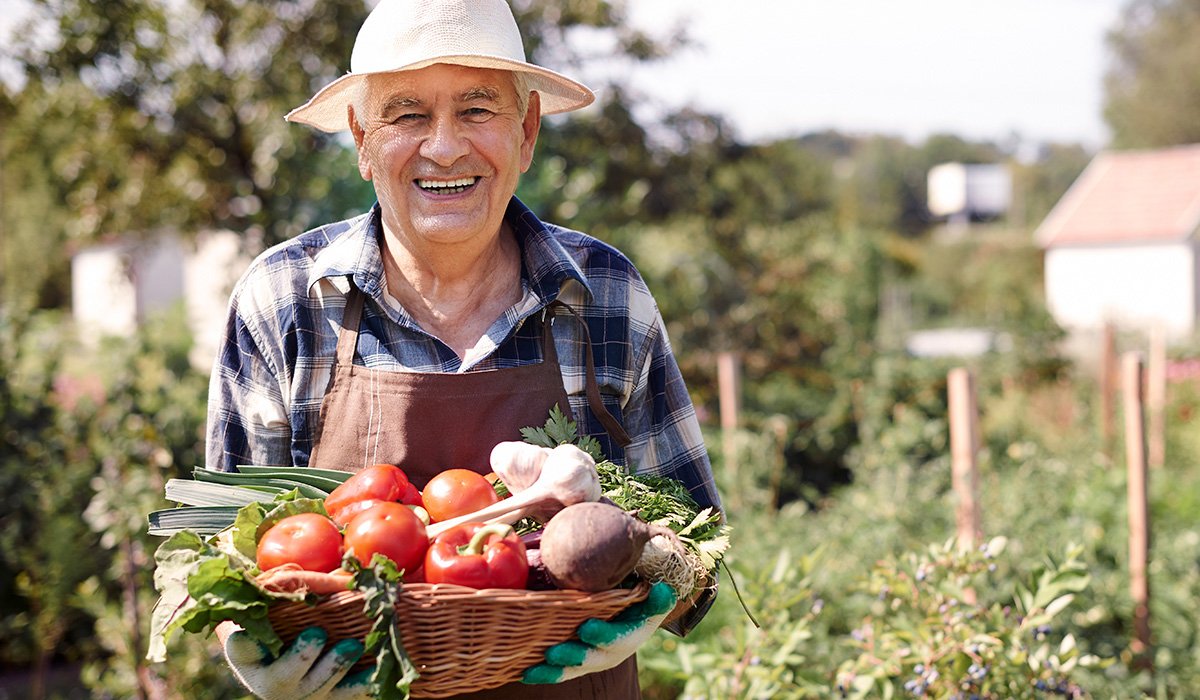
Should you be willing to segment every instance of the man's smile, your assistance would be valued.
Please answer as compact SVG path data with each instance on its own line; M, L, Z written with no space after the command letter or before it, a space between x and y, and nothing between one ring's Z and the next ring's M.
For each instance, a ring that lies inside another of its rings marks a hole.
M448 180L419 179L415 182L424 191L436 194L455 194L463 192L477 183L480 177L464 177Z

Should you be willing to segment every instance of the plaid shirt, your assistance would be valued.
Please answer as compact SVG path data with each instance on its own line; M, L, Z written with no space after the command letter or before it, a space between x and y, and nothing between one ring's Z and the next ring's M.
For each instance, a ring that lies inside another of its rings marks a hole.
M613 462L636 465L637 472L670 476L685 483L702 506L720 506L695 412L671 350L655 300L631 262L614 248L587 235L542 222L514 197L505 215L523 249L522 299L499 318L465 360L423 330L386 291L379 241L381 229L378 205L362 216L317 228L263 252L233 290L225 333L211 378L208 410L207 467L228 470L239 464L306 465L313 446L321 402L330 382L339 325L351 282L367 296L355 361L375 369L417 372L464 372L512 367L541 361L540 330L540 311L557 298L578 310L588 327L598 382L607 408L623 423L633 442L623 451L611 440L586 404L584 343L578 321L560 314L553 328L565 388L581 432L595 436Z

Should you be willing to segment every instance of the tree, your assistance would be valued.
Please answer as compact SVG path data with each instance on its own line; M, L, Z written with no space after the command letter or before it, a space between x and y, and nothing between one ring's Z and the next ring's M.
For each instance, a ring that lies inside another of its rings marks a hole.
M326 134L287 125L281 117L343 71L365 4L270 1L246 3L217 0L88 2L84 0L59 0L37 4L28 28L17 33L3 55L23 70L24 85L0 98L6 125L0 135L0 151L5 159L0 222L6 240L5 271L48 268L46 288L31 303L51 306L65 298L65 248L114 234L152 235L166 229L189 234L205 229L228 228L267 243L291 236L320 221L338 218L370 201L369 187L356 178L342 143ZM15 296L13 275L6 275L6 296ZM30 206L26 198L31 194L47 207Z
M1200 42L1195 41L1200 32L1200 0L1135 0L1124 11L1120 24L1107 38L1113 54L1113 62L1105 77L1105 117L1113 133L1113 145L1120 147L1157 147L1200 142L1200 121L1195 117L1200 111Z

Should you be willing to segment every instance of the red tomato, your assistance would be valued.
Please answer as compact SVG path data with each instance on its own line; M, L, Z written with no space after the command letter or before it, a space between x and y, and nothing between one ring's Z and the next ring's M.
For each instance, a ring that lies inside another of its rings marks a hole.
M491 483L482 475L466 469L449 469L434 476L426 485L421 494L424 507L433 522L440 522L458 516L474 512L500 500Z
M428 543L425 525L409 506L393 502L381 502L355 516L347 525L344 532L345 546L363 565L369 565L374 554L380 553L392 560L401 570L412 571L421 566Z
M416 491L400 468L390 464L377 464L366 468L350 477L333 491L325 500L326 511L338 525L344 526L356 515L367 509L376 502L389 501L402 501L406 503L412 499L412 492Z
M343 551L343 541L337 525L330 519L317 513L303 513L283 518L264 534L257 545L256 558L259 568L264 571L286 563L293 563L308 571L330 572L340 568Z

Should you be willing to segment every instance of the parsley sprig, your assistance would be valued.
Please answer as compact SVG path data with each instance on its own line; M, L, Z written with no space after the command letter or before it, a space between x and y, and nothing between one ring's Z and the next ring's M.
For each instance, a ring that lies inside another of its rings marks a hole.
M375 655L377 660L370 679L373 696L382 700L406 700L409 696L409 687L419 674L403 646L401 632L396 620L396 605L402 585L402 576L395 563L377 553L368 567L362 567L354 557L347 555L343 565L354 572L353 587L364 594L364 615L373 620L372 626L364 640L364 655Z

